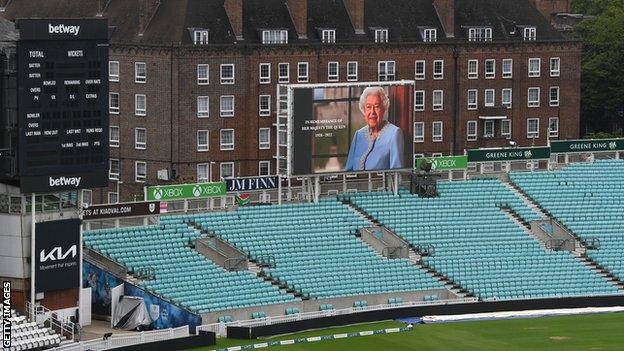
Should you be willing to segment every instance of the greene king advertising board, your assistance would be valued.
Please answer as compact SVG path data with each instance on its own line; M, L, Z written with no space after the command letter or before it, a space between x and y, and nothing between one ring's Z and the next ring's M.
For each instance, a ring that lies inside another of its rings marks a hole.
M146 187L146 201L165 201L174 200L195 199L227 195L226 194L226 182L214 182L212 183L186 184L159 186L154 186Z
M372 82L359 84L292 86L293 106L291 123L292 135L290 157L292 175L303 175L411 168L413 149L412 135L413 105L413 82Z

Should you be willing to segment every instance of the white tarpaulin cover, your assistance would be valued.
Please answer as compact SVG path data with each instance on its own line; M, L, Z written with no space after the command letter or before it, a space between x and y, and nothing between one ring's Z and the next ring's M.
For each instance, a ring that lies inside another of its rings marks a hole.
M529 318L549 316L589 314L615 312L624 312L624 307L616 306L618 307L593 307L583 308L561 309L539 310L514 311L504 312L480 313L472 314L450 315L445 315L423 316L421 319L426 323L439 323L465 321L478 320L506 319L515 318Z
M122 296L116 306L113 316L113 327L125 330L133 330L140 326L148 326L152 323L143 298L131 296Z

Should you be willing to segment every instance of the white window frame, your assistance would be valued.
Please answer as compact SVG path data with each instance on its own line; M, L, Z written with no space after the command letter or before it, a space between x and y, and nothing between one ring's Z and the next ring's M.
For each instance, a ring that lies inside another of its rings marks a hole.
M378 61L378 80L381 81L391 81L395 80L396 74L396 65L395 61L389 60L387 61Z
M109 126L109 147L118 148L120 144L120 130L119 126ZM117 138L118 139L113 139L113 130L116 130Z
M559 86L551 86L549 89L549 106L552 107L556 107L560 105L560 90ZM556 97L554 100L553 97L553 91L556 91Z
M495 124L493 120L485 120L483 126L483 138L493 138L495 135Z
M487 42L492 41L492 28L490 27L472 27L474 28L469 28L469 38L468 38L470 42L480 42L482 41Z
M222 162L219 164L220 178L223 179L233 178L235 174L234 163L235 162ZM230 166L231 168L231 175L224 177L223 172L224 174L223 170L224 166Z
M442 111L444 108L444 97L443 90L433 90L432 95L432 107L433 111ZM436 104L436 95L439 95L440 99L439 104Z
M560 75L561 65L561 61L559 57L551 57L549 61L550 75L552 77L559 77ZM553 65L556 61L556 67L553 67Z
M524 27L523 30L523 40L526 41L535 41L536 39L536 27Z
M271 169L270 171L271 165L271 161L259 161L258 166L258 176L267 176L271 174ZM264 166L266 166L267 172L265 173L262 172L263 165Z
M271 64L269 63L260 63L259 66L259 84L270 84L271 82ZM266 74L263 74L263 68L266 68Z
M117 192L107 192L107 198L108 204L110 204L119 203L119 199L118 194ZM113 195L115 199L115 201L112 201L111 198Z
M230 118L234 117L235 113L235 96L233 95L223 95L221 96L220 97L220 117L225 118ZM224 100L225 102L227 98L227 100L231 99L232 103L231 110L229 109L224 109Z
M558 138L559 136L559 117L550 117L548 123L548 129L549 137L552 138ZM556 121L556 130L551 129L551 123L554 121Z
M322 30L321 31L321 37L322 43L327 44L334 44L336 41L336 30L334 29L324 29Z
M147 140L147 133L146 128L141 128L137 127L136 129L135 127L135 149L140 150L146 150ZM141 131L143 131L145 136L145 140L143 141L139 141L139 135Z
M209 85L209 64L197 64L197 84L200 85ZM204 68L205 70L205 78L201 73Z
M538 87L529 87L527 90L527 107L533 108L537 108L540 107L540 88ZM533 91L537 91L537 100L531 100L531 92Z
M145 62L135 62L135 83L146 83L147 77L147 66ZM143 75L140 75L140 68L138 68L142 66L143 68Z
M424 143L425 139L425 123L423 122L414 122L414 142L417 143ZM421 131L420 135L416 132L419 130Z
M258 135L258 146L259 150L267 150L271 148L271 128L259 128ZM266 133L268 140L263 142L262 139L262 135L264 131Z
M415 63L415 80L425 80L426 78L426 61L424 60L416 60ZM419 68L421 68L421 72L419 72Z
M262 30L262 44L288 44L288 30Z
M426 95L425 90L416 90L414 93L414 110L417 111L425 111L425 103L426 99L425 97ZM418 95L422 96L422 103L418 104L417 102L416 95Z
M528 61L528 77L540 77L541 73L541 59L539 58L529 58ZM536 69L534 67L536 62Z
M330 61L329 63L328 61L327 72L327 78L328 82L335 82L339 81L339 62L335 61Z
M527 139L535 139L539 138L539 118L528 118L527 121ZM530 128L531 122L535 122L536 121L537 123L537 131L535 132L530 131Z
M135 115L138 116L145 116L147 115L146 110L147 112L147 99L145 94L135 94ZM143 109L139 107L141 98L143 101L144 105Z
M109 92L109 114L119 114L120 110L120 94L115 92ZM117 106L113 106L113 96L116 96Z
M297 67L298 82L300 83L304 83L309 81L309 63L307 62L298 62ZM305 68L305 74L303 75L301 70L304 66Z
M207 45L208 43L208 30L194 30L193 33L193 41L194 45Z
M220 132L220 150L223 151L233 151L235 148L235 130L233 129L221 129ZM229 143L224 142L224 137L226 134L226 132L231 132L232 134L232 141L231 143L227 142Z
M265 94L261 94L263 95L259 95L259 116L263 117L272 115L271 114L271 95ZM266 106L264 109L263 106L263 100L266 100Z
M467 92L467 109L470 110L476 110L478 107L478 90L476 89L469 89ZM474 102L471 101L471 95L475 96L474 97Z
M502 106L509 109L512 108L513 98L513 93L512 88L503 88L501 91L501 106ZM508 94L509 100L505 101L506 94L507 96Z
M437 40L437 29L433 28L427 28L423 30L423 42L436 42Z
M120 171L121 165L120 160L115 158L110 158L109 161L109 166L108 179L111 180L119 180L120 175ZM116 162L117 164L117 172L115 173L113 172L112 165Z
M435 80L439 80L444 79L444 60L434 60L433 63L433 79ZM439 65L440 71L435 71L439 63Z
M347 81L358 81L358 62L356 61L348 61L347 64Z
M278 66L278 82L281 83L289 83L289 73L290 68L289 67L289 63L279 63ZM282 67L285 67L286 69L286 75L282 75Z
M197 106L196 104L197 110L197 117L200 118L208 118L210 114L210 105L209 96L198 96L197 99ZM207 102L206 103L206 110L202 109L203 106L201 106L203 101Z
M500 128L501 132L501 136L507 138L507 139L511 139L512 133L512 120L510 119L503 119L502 121L501 119L501 124ZM505 127L504 126L506 123L508 126L508 131L505 131Z
M443 122L441 121L435 121L433 122L432 123L432 141L435 142L443 142ZM439 126L440 129L439 134L436 134L436 126Z
M469 59L468 62L467 70L468 74L468 79L478 79L479 75L479 60L477 59ZM471 69L471 64L474 64L474 69Z
M135 161L135 182L137 182L142 183L146 181L147 177L147 162L143 161ZM139 174L139 165L143 165L145 171L144 174Z
M220 83L223 85L231 85L235 84L235 64L221 64L220 67ZM225 73L227 72L224 70L228 68L231 68L231 76L227 76Z
M209 151L209 130L198 130L197 133L197 151L200 152L205 152ZM205 134L205 143L201 143L200 140L200 136Z
M109 81L112 82L119 82L120 68L119 61L109 61ZM117 67L114 70L113 67ZM116 73L113 72L116 71Z
M467 121L467 141L476 141L478 133L477 132L478 126L478 122L473 120L469 120L471 121Z
M495 79L496 75L496 60L494 59L486 59L484 65L485 74L484 72L485 79ZM491 70L488 70L488 63L492 63Z
M487 107L494 107L495 105L495 89L485 89L484 92L484 106Z
M196 179L198 183L205 183L210 181L209 176L210 178L210 164L208 163L198 163L196 169ZM201 174L200 169L205 169L205 176L202 177Z
M374 35L375 43L387 43L388 41L388 29L386 28L382 28L380 29L375 29L374 31Z
M513 77L513 59L503 59L502 62L501 67L502 65L502 78L507 79L509 79ZM505 70L506 66L506 63L509 63L509 70L507 71Z

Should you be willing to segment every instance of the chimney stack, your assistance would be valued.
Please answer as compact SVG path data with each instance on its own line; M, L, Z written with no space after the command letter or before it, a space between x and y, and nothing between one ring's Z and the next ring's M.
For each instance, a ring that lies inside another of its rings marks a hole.
M454 34L455 24L454 20L455 18L454 0L434 0L433 4L444 31L447 38L454 38Z
M243 40L243 0L225 0L224 7L234 34L237 40Z
M351 21L356 34L365 34L364 25L364 0L343 0L344 5L347 11Z
M157 9L160 4L161 0L139 0L139 35L142 36L147 28L151 19L154 15L156 13Z
M307 4L308 0L287 0L287 7L296 30L299 39L307 39Z

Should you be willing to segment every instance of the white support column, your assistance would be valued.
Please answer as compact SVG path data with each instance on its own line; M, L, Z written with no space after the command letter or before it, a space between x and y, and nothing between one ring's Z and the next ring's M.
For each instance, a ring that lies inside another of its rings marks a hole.
M278 204L281 205L282 203L282 184L281 186L282 181L281 177L278 177Z
M394 172L394 187L393 191L395 196L399 195L398 194L399 186L398 182L399 180L399 174L398 172Z
M36 220L35 215L36 210L35 197L35 193L32 193L31 198L31 256L30 265L31 275L30 273L31 279L30 289L31 291L30 297L31 303L31 307L34 312L35 306L35 290L36 292L35 283L35 269L36 265L35 238L35 224Z
M569 154L567 153L565 154L564 155L564 161L566 165L569 163Z
M370 173L368 173L368 192L372 192L372 187L373 189L372 182L372 174Z
M615 155L615 159L618 160L620 159L620 152L618 151L616 151Z
M343 174L342 177L342 192L345 193L346 193L347 187L346 174Z
M315 178L315 185L314 202L317 203L319 202L320 192L320 178L321 177L317 176Z
M184 213L187 213L188 211L189 205L188 200L184 199L186 200L182 200L184 201Z

